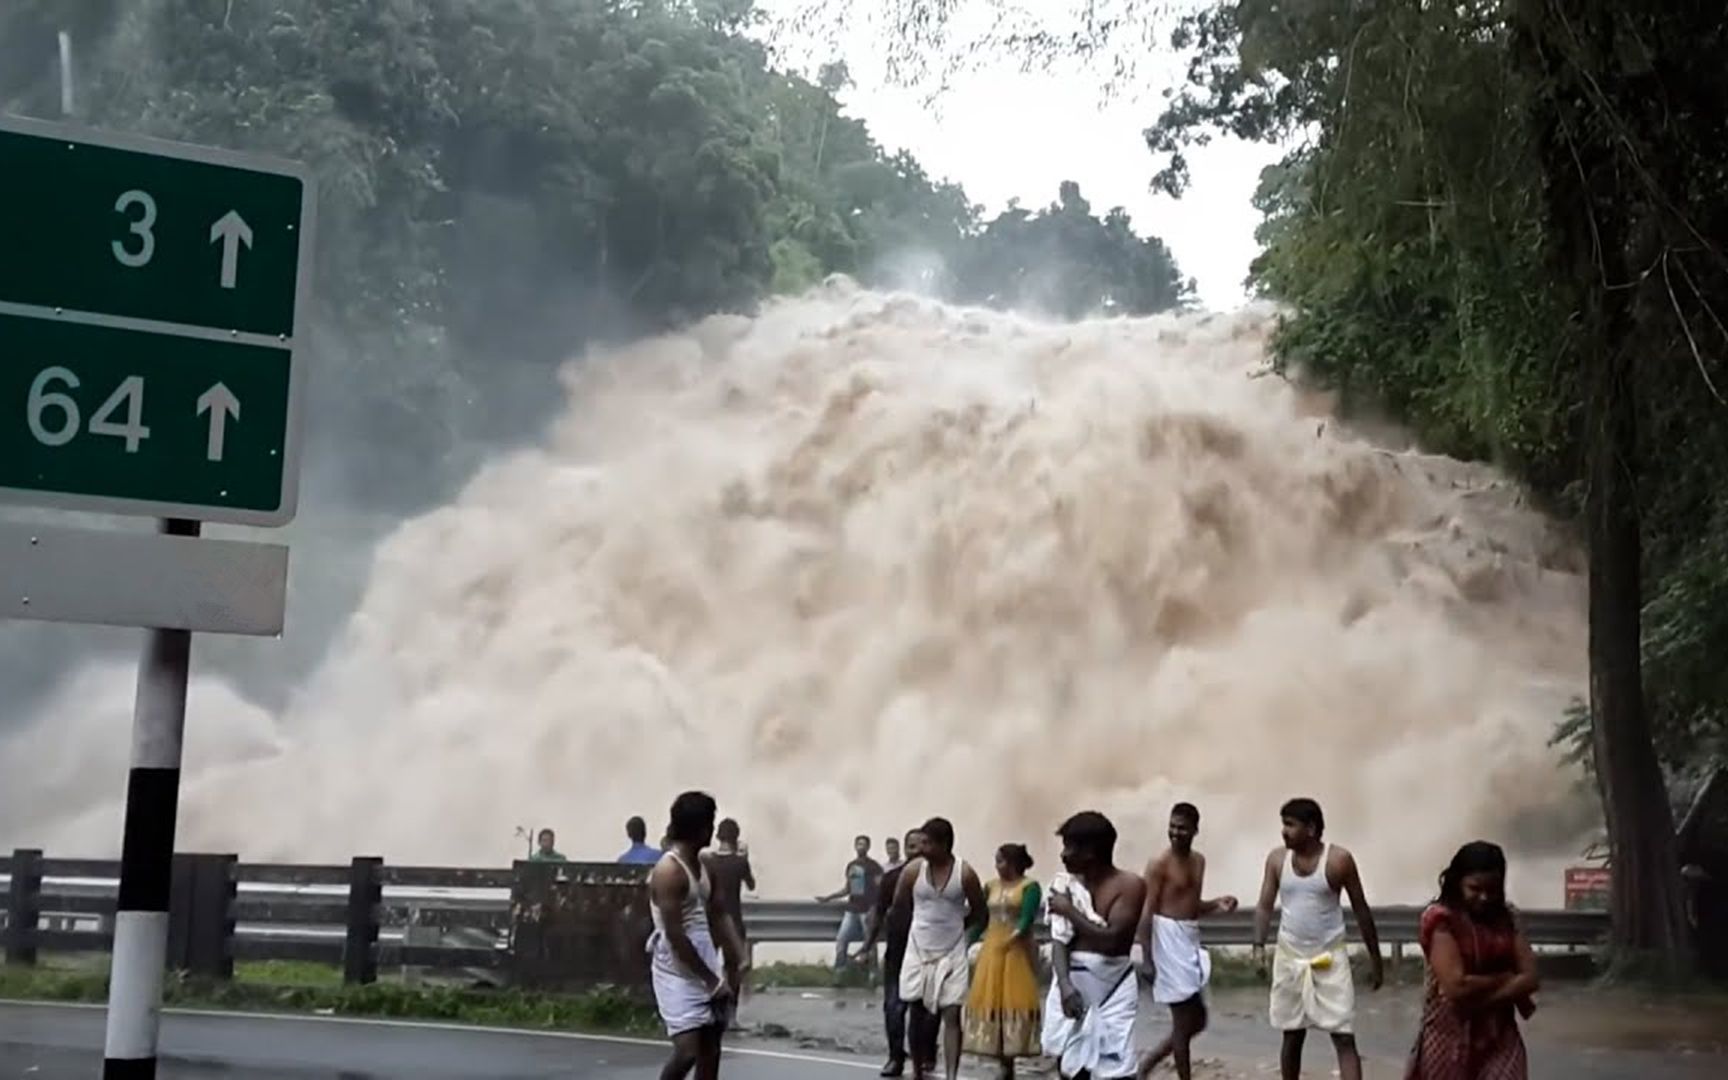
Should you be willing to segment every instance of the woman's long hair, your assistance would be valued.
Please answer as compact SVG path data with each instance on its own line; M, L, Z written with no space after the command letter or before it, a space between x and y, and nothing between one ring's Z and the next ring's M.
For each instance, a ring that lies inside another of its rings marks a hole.
M1463 895L1463 879L1478 874L1496 875L1504 881L1508 864L1503 849L1497 844L1480 840L1465 844L1457 851L1449 864L1439 877L1438 903L1460 914L1467 910ZM1510 913L1503 899L1498 908L1484 913L1490 922L1498 922L1509 919Z

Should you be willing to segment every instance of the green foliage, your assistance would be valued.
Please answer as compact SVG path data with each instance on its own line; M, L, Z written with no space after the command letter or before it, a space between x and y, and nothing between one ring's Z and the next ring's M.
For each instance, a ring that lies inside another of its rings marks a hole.
M1238 0L1215 4L1180 23L1174 41L1191 52L1190 79L1146 135L1150 148L1165 156L1156 184L1179 193L1189 180L1182 149L1220 130L1251 139L1307 133L1303 147L1264 174L1256 202L1265 215L1254 278L1260 291L1291 306L1274 342L1280 363L1339 390L1346 406L1388 412L1438 451L1496 461L1562 513L1582 506L1582 390L1577 373L1579 323L1566 282L1557 279L1529 105L1543 91L1512 52L1520 8L1502 0L1436 5ZM1727 380L1728 261L1712 238L1728 234L1728 144L1721 112L1704 106L1726 88L1723 73L1702 59L1725 46L1723 23L1689 9L1664 15L1618 15L1626 55L1612 61L1651 83L1666 118L1649 123L1668 133L1662 147L1633 146L1646 171L1627 182L1650 224L1633 254L1640 277L1608 287L1636 290L1640 425L1646 436L1637 462L1644 543L1646 685L1658 749L1669 770L1684 774L1728 750L1728 545L1728 480L1718 465L1728 450L1728 411L1713 391ZM1588 716L1564 720L1560 735L1576 750L1588 749ZM1614 116L1615 138L1630 139L1632 117Z
M988 224L964 256L960 272L962 299L976 303L1033 310L1068 319L1100 314L1149 314L1192 304L1194 283L1183 279L1162 240L1135 236L1125 211L1117 207L1102 218L1095 216L1076 183L1063 183L1058 202L1034 215L1014 206Z
M557 402L551 369L585 344L661 329L718 310L745 310L768 293L803 290L830 273L1007 303L1041 296L960 279L994 270L1000 257L1028 269L1044 257L1107 257L1088 271L1085 297L1116 296L1122 311L1157 310L1184 295L1167 251L1128 232L1126 219L1090 224L1073 215L1031 229L1017 216L982 230L977 211L958 186L931 178L911 155L887 153L835 98L850 82L843 64L822 67L816 82L774 70L752 32L761 20L751 0L278 0L269 4L200 0L17 0L0 11L0 107L44 117L58 115L57 29L74 34L80 118L100 126L308 161L320 181L318 237L316 454L345 454L327 470L357 498L406 510L441 496L494 444L516 438ZM1053 305L1066 313L1089 309L1078 295Z

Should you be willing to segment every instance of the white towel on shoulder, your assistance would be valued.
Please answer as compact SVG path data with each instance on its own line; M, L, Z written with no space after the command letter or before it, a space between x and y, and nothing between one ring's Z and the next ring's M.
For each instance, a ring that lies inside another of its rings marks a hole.
M1057 895L1066 895L1073 904L1077 914L1097 926L1102 927L1107 924L1097 915L1088 889L1084 883L1064 871L1053 876L1045 896L1044 911L1053 940L1069 945L1073 941L1074 931L1070 919L1050 913L1048 902L1051 897Z

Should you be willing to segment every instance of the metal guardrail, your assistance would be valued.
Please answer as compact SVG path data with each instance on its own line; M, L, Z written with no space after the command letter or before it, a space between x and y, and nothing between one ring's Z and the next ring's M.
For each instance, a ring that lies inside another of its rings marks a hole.
M385 957L417 927L461 937L464 949L475 950L479 933L496 935L495 948L504 949L510 925L510 893L490 874L469 877L484 884L446 887L418 884L435 878L419 872L395 877L415 884L385 885L376 910ZM238 941L341 945L347 918L347 886L330 880L304 885L241 881L230 909ZM807 901L745 901L746 932L754 944L820 944L832 942L838 934L844 908ZM99 925L113 912L117 881L100 878L44 878L39 909L43 920L59 931ZM1586 949L1606 937L1608 926L1607 913L1588 911L1526 910L1520 916L1533 946ZM1253 942L1253 912L1242 910L1202 921L1202 938L1210 946L1245 947ZM1416 944L1421 907L1389 906L1374 909L1380 940L1390 947ZM237 943L237 953L268 953L267 945ZM1351 940L1359 940L1354 920L1346 920ZM9 885L9 875L0 874L0 886Z

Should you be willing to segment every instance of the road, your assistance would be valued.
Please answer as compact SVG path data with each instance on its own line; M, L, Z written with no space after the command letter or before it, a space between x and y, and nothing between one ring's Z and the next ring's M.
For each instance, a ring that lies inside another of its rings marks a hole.
M252 1080L382 1080L398 1078L495 1078L509 1080L558 1077L562 1080L651 1080L665 1060L665 1046L654 1042L412 1023L378 1022L320 1017L272 1017L223 1013L172 1012L164 1015L159 1076L164 1080L202 1080L242 1076ZM104 1010L99 1007L0 1004L0 1080L89 1080L100 1073ZM760 1080L840 1080L875 1075L874 1064L750 1048L728 1049L724 1074Z
M1531 1057L1531 1080L1721 1080L1728 1075L1728 1026L1723 1025L1723 1000L1708 996L1663 998L1581 984L1561 984L1543 991L1540 1012L1524 1030ZM779 990L753 994L744 1003L740 1020L810 1045L863 1054L879 1054L882 1043L879 998L874 994L850 991ZM1277 1036L1266 1024L1264 988L1220 988L1211 997L1211 1026L1196 1045L1196 1075L1207 1080L1263 1080L1276 1074ZM1358 994L1357 1033L1371 1080L1400 1076L1419 1019L1421 987L1403 986ZM1145 1049L1168 1031L1167 1011L1143 995L1136 1039ZM1325 1039L1310 1039L1305 1074L1312 1078L1333 1077L1333 1058ZM973 1066L973 1076L990 1077L993 1072Z

